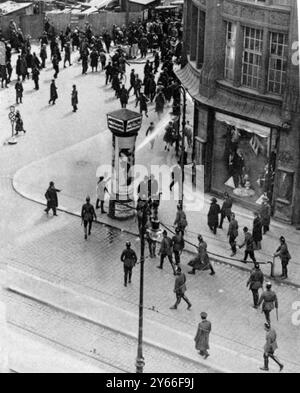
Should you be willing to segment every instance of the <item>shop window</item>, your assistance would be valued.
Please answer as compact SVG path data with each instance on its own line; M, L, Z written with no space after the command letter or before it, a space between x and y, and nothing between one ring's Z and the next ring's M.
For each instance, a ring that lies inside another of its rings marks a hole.
M263 35L263 31L261 30L248 27L244 27L244 47L242 67L242 85L254 89L259 89L261 85L262 81L262 57Z
M212 162L212 190L222 194L226 191L233 196L253 205L259 207L262 202L264 196L268 197L271 202L274 182L276 162L276 140L277 134L272 132L270 128L260 126L254 123L247 122L229 116L217 114L216 117L214 133L214 142Z
M226 80L233 81L234 79L234 67L236 51L236 37L237 27L236 23L230 22L226 22L226 39L225 60L225 65L224 76Z
M268 84L268 92L278 94L283 94L285 85L286 76L287 68L288 46L288 38L286 34L272 32L270 35L269 61Z

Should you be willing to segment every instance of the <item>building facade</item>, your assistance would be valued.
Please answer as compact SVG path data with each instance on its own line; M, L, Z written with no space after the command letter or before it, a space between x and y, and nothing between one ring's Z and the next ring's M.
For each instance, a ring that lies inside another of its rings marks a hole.
M242 204L255 210L259 207L264 196L268 196L272 205L274 217L294 224L300 224L300 124L298 34L297 9L296 0L185 0L184 11L184 49L187 65L178 72L178 77L194 100L194 158L197 164L205 165L205 191L222 194L226 191Z

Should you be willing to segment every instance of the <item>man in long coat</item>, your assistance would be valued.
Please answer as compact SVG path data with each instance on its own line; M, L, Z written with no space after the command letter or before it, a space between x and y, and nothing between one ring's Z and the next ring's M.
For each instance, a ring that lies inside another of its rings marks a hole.
M208 215L208 225L211 231L216 235L219 222L219 215L221 210L216 198L212 198L211 203L210 209Z
M239 232L238 233L239 226L238 222L235 217L235 215L233 212L231 215L231 220L229 224L228 235L229 239L229 243L231 247L232 251L231 257L233 257L235 256L237 252L237 248L236 239L238 238Z
M186 277L184 273L183 274L180 267L178 267L176 273L174 292L176 295L176 302L174 306L170 307L171 308L169 309L176 310L182 299L188 304L188 309L189 311L192 306L192 305L188 298L186 297L185 293L187 288L186 287Z
M55 82L53 79L50 86L50 95L49 106L51 103L51 101L54 106L55 104L56 99L57 101L58 96L57 92L57 88L55 84Z
M46 214L47 212L47 215L52 208L53 214L55 216L57 216L57 214L56 210L58 206L58 198L57 193L61 191L61 190L56 189L53 181L51 181L48 189L45 194L45 197L47 201L47 207L45 210Z
M261 248L261 242L263 238L262 231L262 224L261 219L259 213L255 212L254 215L253 228L253 232L252 234L255 247L256 250L260 250Z
M212 329L212 325L210 321L207 320L207 313L203 311L200 315L202 321L199 323L197 332L194 341L195 339L195 346L196 350L198 350L200 355L204 357L206 360L209 356L208 349L210 348L209 345L209 337Z

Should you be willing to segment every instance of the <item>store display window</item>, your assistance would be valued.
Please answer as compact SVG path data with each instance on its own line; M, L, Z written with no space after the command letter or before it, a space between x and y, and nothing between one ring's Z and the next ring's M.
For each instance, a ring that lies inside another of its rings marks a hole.
M221 193L228 192L232 195L253 204L260 205L264 196L267 196L271 202L274 183L276 162L277 140L277 132L275 130L225 115L217 113L215 121L214 136L212 185L213 190Z

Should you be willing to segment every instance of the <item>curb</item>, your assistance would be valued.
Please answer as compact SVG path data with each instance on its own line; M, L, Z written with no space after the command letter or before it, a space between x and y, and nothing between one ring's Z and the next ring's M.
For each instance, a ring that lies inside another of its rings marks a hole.
M245 272L251 271L250 266L249 268L242 266L236 265L228 261L222 260L212 256L210 258L213 262L233 267ZM112 225L113 224L106 223L97 219L95 223L117 230L120 232L126 233L132 236L139 237L138 233ZM278 284L289 286L295 288L300 289L300 284L287 280L283 282L279 279L274 278L269 275L264 275L269 279ZM15 176L11 180L11 184L14 191L21 197L27 200L38 204L42 206L46 206L45 203L38 201L27 196L22 194L15 186L14 182ZM58 211L68 214L74 217L80 217L80 215L71 211L66 208L57 208L57 212ZM197 254L189 250L184 250L184 252L194 256Z

